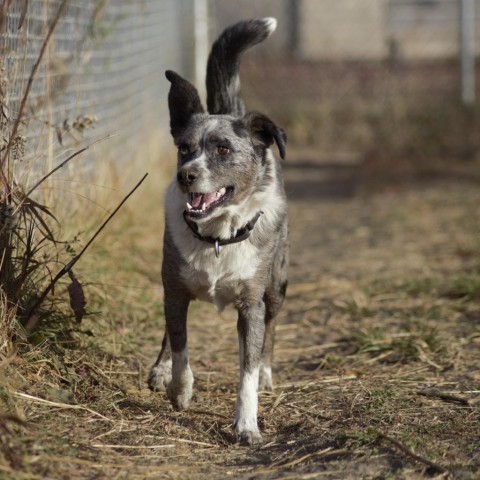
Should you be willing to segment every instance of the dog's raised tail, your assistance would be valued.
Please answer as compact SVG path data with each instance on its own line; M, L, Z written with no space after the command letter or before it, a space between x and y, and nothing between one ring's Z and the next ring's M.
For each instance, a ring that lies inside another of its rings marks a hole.
M210 114L228 114L241 117L246 111L240 95L240 86L239 71L240 57L243 51L267 39L276 29L277 21L271 17L256 19L240 22L226 29L214 43L208 60L206 80L207 94L207 106Z

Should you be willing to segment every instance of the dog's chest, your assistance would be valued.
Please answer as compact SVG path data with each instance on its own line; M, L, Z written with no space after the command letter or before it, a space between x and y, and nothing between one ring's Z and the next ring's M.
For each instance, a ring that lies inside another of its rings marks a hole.
M190 292L199 300L206 301L214 304L217 310L221 311L229 304L235 302L241 292L242 283L255 277L259 261L257 249L247 241L241 243L222 247L218 258L215 254L213 246L197 245L188 253L186 265L182 267L181 274L182 278Z

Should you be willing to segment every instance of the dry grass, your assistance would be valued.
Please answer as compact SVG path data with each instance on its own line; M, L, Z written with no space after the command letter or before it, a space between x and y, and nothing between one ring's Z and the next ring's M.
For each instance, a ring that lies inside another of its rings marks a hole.
M2 446L1 468L11 478L296 478L474 478L480 466L478 451L480 380L477 363L480 346L480 256L478 208L480 197L477 185L447 181L383 189L373 194L351 194L352 188L322 191L322 181L309 188L314 174L328 185L338 173L319 163L307 167L300 157L286 163L287 190L294 193L297 182L304 181L302 195L291 195L291 287L279 324L275 369L276 391L272 394L261 394L260 423L266 443L257 449L234 446L231 428L238 376L235 314L228 310L220 319L208 305L193 304L190 325L190 348L195 380L195 399L189 412L174 412L164 394L154 394L146 389L146 374L155 357L162 337L161 287L159 283L162 220L156 181L143 189L79 266L79 276L86 286L89 312L74 347L46 338L41 346L19 345L16 353L2 359L1 399L13 416L29 421L27 425L0 418Z

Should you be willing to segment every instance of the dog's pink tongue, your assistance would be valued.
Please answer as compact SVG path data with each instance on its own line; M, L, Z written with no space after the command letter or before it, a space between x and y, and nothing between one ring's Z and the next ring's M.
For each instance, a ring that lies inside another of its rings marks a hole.
M191 203L192 207L196 209L200 208L203 202L203 194L195 193L194 193L192 197Z
M216 199L217 198L216 193L205 193L207 194L199 193L194 193L193 196L191 204L193 208L198 209L202 207L203 203L205 203L207 209Z
M203 200L201 201L205 202L207 209L217 198L215 191L214 193L211 193L203 194Z

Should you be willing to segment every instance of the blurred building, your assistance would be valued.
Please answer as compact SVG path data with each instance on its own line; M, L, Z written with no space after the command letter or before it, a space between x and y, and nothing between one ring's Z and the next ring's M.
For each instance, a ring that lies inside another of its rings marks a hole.
M279 29L269 42L268 47L269 52L283 53L287 51L305 60L381 60L389 58L408 60L447 59L458 55L460 47L461 17L462 0L264 0L260 2L256 0L242 0L242 2L227 2L220 0L211 0L210 5L214 21L213 36L224 26L243 18L267 15L276 16L279 21ZM480 53L480 0L475 0L477 16L476 43L477 54Z

